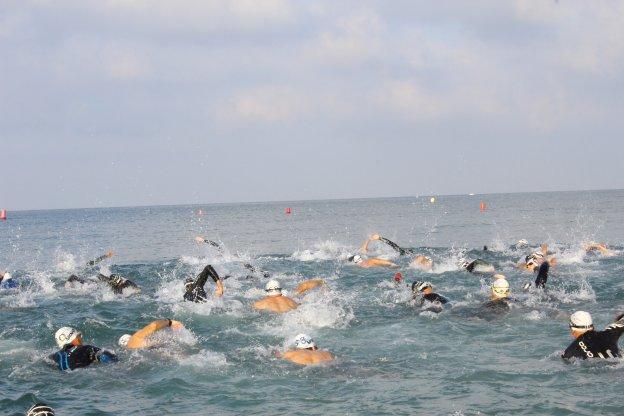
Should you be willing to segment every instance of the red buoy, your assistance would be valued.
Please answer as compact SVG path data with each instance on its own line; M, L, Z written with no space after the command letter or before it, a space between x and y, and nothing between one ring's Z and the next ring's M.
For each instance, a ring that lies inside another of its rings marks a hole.
M400 283L402 279L402 274L399 272L397 272L394 276L394 278L395 282Z
M480 205L480 210L481 212L485 212L487 208L486 204L485 202L481 202Z
M0 209L0 220L6 220L7 218L6 213L6 209L2 209L1 211Z
M199 216L202 216L203 214L202 208L201 210L200 208L197 212L198 217Z
M291 212L292 212L290 207L287 207L285 210L285 214L291 214Z

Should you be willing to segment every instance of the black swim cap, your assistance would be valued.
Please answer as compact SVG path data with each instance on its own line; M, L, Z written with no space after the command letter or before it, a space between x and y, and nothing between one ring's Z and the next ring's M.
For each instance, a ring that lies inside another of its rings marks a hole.
M53 416L55 415L54 410L50 407L43 403L38 403L34 405L28 410L28 411L26 416Z

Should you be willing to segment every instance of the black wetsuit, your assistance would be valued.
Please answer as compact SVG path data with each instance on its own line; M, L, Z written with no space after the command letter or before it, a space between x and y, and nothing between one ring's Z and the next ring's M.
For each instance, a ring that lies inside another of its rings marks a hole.
M255 274L260 274L266 278L270 277L269 272L259 269L248 263L244 263L243 266L250 271ZM223 255L223 249L220 244L214 241L205 239L204 238L204 242L216 248L219 253ZM247 279L254 278L254 275L247 275L246 277ZM232 276L230 275L225 275L222 279L226 279Z
M436 293L428 293L430 294L425 294L421 296L420 303L420 307L428 311L435 312L440 312L444 309L443 305L449 302L446 298Z
M379 241L382 241L388 245L396 251L401 255L414 254L414 250L410 248L403 248L398 245L390 240L384 237L380 237Z
M124 289L128 288L139 289L138 285L130 280L117 275L113 274L109 276L106 276L102 274L98 274L98 279L108 284L115 294L121 294Z
M548 261L544 261L540 266L538 270L537 275L535 282L536 289L537 288L545 288L548 277L549 269L550 266Z
M485 303L484 307L492 311L497 312L509 311L510 310L509 299L507 298L502 298L504 299L491 300Z
M85 345L75 346L68 344L61 350L49 356L50 359L56 363L61 371L70 371L79 368L86 367L95 362L107 363L116 362L117 360L117 356L111 352L89 345Z
M618 341L624 330L624 317L620 317L618 321L610 325L603 331L590 330L586 332L573 342L565 351L561 357L565 359L578 358L582 359L593 358L611 358L620 357L620 352L618 346Z
M220 278L215 270L211 265L207 265L196 279L189 278L185 283L185 289L184 298L185 300L199 303L202 302L206 302L208 296L205 291L204 287L208 278L211 277L215 283L219 281Z
M473 273L487 273L492 272L494 271L494 267L489 263L481 259L476 259L471 262L465 267L468 272ZM483 270L487 268L487 272Z

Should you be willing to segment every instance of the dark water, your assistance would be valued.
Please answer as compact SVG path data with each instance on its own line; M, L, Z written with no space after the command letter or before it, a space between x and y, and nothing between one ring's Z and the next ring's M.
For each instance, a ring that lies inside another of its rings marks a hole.
M591 312L598 327L606 326L618 312L624 312L624 260L624 191L587 192L440 197L431 205L429 197L365 200L10 212L8 221L0 223L0 270L10 270L21 285L19 290L0 290L0 414L20 414L37 399L51 403L60 415L252 414L586 414L621 415L623 363L565 363L558 357L571 340L567 326L569 314L580 308ZM270 271L290 291L305 278L323 277L329 289L311 292L301 299L301 308L279 317L253 311L249 304L262 296L266 278L233 277L225 281L225 297L202 304L182 303L183 279L197 273L209 262L222 274L244 275L243 260ZM398 261L407 280L430 280L454 305L438 315L408 305L409 293L392 286L393 270L356 268L343 261L373 231L435 258L433 273L408 268L409 258L399 257L385 246L375 245L373 253ZM117 350L121 362L62 374L44 359L55 350L54 331L65 324L80 329L88 343ZM502 316L482 315L479 306L487 299L489 280L458 270L458 260L478 257L491 261L508 277L517 303L510 313ZM69 274L79 272L86 261L112 249L117 255L91 272L119 273L142 285L141 295L117 296L96 283L80 289L66 289L62 284ZM523 237L534 247L547 241L560 262L551 272L549 296L522 293L521 286L534 277L513 267L530 250L511 247ZM119 351L117 338L162 316L182 321L188 328L177 341L163 335L164 348L135 352ZM291 347L291 339L301 331L312 335L320 347L332 351L338 358L333 364L303 368L274 358L273 352ZM607 242L617 254L609 258L583 254L581 244L593 240ZM198 234L223 243L225 255L192 240ZM488 203L488 212L479 213L479 201ZM292 207L292 215L284 215L285 207ZM485 243L492 249L484 253L481 249Z

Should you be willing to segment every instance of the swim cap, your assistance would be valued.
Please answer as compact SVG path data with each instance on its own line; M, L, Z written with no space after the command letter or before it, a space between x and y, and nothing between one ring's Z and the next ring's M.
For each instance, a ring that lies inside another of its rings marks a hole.
M61 348L68 344L72 343L77 337L82 336L80 332L73 328L69 327L62 327L55 332L55 338L57 345Z
M502 274L494 274L493 277L495 280L500 279L506 279L506 276Z
M466 269L470 264L472 262L465 260L461 262L460 263L460 268Z
M5 272L7 273L4 273L3 278L4 281L8 281L8 280L12 279L12 277L10 273L9 272Z
M593 329L593 321L591 316L588 312L582 311L577 311L570 316L570 321L569 325L571 329L587 329L585 330Z
M45 404L41 403L37 403L32 406L28 411L26 415L27 416L54 416L55 414L53 409Z
M426 289L428 288L432 288L432 284L430 282L422 281L417 281L412 284L412 291L417 291L421 292Z
M123 347L126 347L131 337L131 335L129 334L125 334L121 336L118 341L118 344Z
M394 280L397 282L401 282L402 278L402 274L400 272L396 272L394 276Z
M528 246L528 241L524 239L520 239L522 240L518 240L516 244L516 248L520 248Z
M361 256L356 254L350 257L349 256L349 261L351 261L357 264L358 263L362 262L363 260Z
M282 289L281 289L279 281L275 280L271 280L266 284L265 289L265 291L270 294L281 294Z
M496 295L498 297L507 297L509 292L509 284L507 280L503 278L500 278L495 280L491 287L492 293Z
M300 334L295 337L295 347L298 349L304 349L313 348L317 346L311 337L305 334Z

